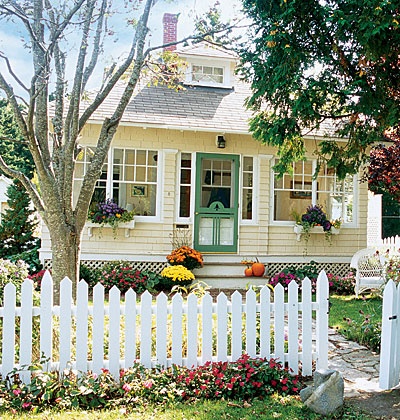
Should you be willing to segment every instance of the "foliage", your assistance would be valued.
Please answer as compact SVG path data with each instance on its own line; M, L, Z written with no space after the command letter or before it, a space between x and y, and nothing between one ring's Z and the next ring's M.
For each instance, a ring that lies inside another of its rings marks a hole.
M374 295L364 296L360 299L356 299L354 295L348 296L330 295L330 301L332 304L330 308L329 319L329 325L337 330L341 334L350 340L355 341L366 346L375 351L379 351L380 347L381 329L382 299Z
M31 274L27 277L30 279L34 282L35 289L39 291L40 289L42 280L44 275L46 271L47 270L43 269L37 272L38 273Z
M170 265L181 265L185 267L189 270L192 270L197 268L201 268L203 265L203 257L201 253L193 249L188 246L182 246L175 249L166 257Z
M301 283L299 278L295 275L285 270L283 270L283 271L271 277L270 281L269 279L269 284L271 284L274 288L277 284L281 284L284 288L285 291L288 291L288 287L292 280L293 280L298 283L299 286L301 286Z
M388 252L385 261L384 265L385 269L385 277L386 281L393 280L396 284L400 284L400 254L398 250L397 252L393 254Z
M136 362L131 369L121 370L119 383L112 377L107 369L103 369L99 375L91 372L79 374L75 371L66 369L61 375L56 372L41 372L40 366L29 366L33 376L30 384L25 384L19 380L16 368L4 381L0 382L0 409L18 411L39 411L51 407L59 410L72 409L99 409L123 405L134 406L151 403L165 404L206 399L245 399L264 398L268 395L277 393L281 396L298 393L301 386L299 377L290 375L289 371L273 359L256 359L244 354L236 362L209 362L196 368L179 367L175 365L167 369L146 369ZM15 380L11 384L10 379Z
M368 185L371 190L378 193L388 193L392 198L398 202L400 201L400 140L398 140L388 146L380 144L373 148L370 153L370 157L368 169Z
M31 249L8 257L9 260L15 262L21 260L28 264L30 274L36 273L42 269L42 264L39 258L39 250L41 241L38 237L35 242L35 246Z
M94 287L99 281L101 273L101 269L97 269L89 267L83 263L81 263L80 265L79 276L79 280L83 280L87 283L89 287Z
M104 286L106 291L109 291L114 285L123 293L127 292L129 289L133 289L138 294L142 293L146 290L154 290L161 280L161 276L155 273L145 271L141 271L133 267L129 262L123 261L118 261L114 262L110 262L103 267L100 277L100 283Z
M24 261L20 260L15 263L5 259L0 259L0 305L3 305L4 289L7 283L13 283L16 287L17 299L17 303L20 298L21 286L23 282L28 276L28 266Z
M400 39L400 10L397 2L382 2L378 0L337 0L305 2L301 0L278 1L274 0L268 2L244 0L243 5L244 12L252 21L247 42L239 52L241 59L240 74L252 85L252 94L246 103L255 114L250 123L250 129L254 137L263 143L278 147L279 161L276 171L282 173L290 171L291 163L304 158L305 152L303 134L318 128L332 138L318 143L316 152L328 167L336 168L338 176L343 179L347 173L356 173L358 168L368 157L369 146L396 131L400 120L400 84L398 66ZM347 142L335 141L332 137L348 138Z
M350 295L354 294L355 286L355 278L354 273L350 272L344 277L336 275L330 274L327 275L329 281L330 293L334 293L340 295Z

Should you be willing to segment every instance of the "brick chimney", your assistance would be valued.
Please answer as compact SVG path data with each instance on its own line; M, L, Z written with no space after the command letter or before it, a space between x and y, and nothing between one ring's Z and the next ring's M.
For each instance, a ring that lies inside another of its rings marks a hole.
M165 44L176 41L177 39L177 29L178 15L175 14L165 13L163 17L163 44ZM164 50L172 51L176 50L176 45L175 45L164 48Z

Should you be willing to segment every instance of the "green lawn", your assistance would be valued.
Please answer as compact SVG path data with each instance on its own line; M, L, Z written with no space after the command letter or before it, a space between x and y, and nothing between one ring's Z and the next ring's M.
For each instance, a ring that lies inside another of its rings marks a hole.
M382 305L382 298L372 294L357 299L354 295L349 296L331 295L330 298L331 306L329 316L329 325L337 330L341 334L350 339L356 341L369 347L373 350L379 350L380 344Z
M43 412L35 415L21 414L20 416L7 413L1 413L1 420L9 420L17 418L25 419L66 420L112 420L128 418L135 420L213 420L217 419L248 420L287 419L296 420L339 419L370 420L374 418L364 414L355 412L353 408L347 406L343 412L331 417L321 416L311 412L302 405L298 398L292 397L282 397L278 396L261 401L255 401L250 403L218 401L205 401L187 404L179 404L168 408L154 406L144 407L128 412L118 409L103 411L71 411L60 413Z

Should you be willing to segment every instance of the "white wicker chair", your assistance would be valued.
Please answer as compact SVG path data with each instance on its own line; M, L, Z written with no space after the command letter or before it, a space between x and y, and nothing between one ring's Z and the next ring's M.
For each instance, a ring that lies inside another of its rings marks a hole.
M350 267L356 269L356 280L355 291L356 297L365 290L374 289L379 289L384 285L385 281L384 260L379 254L376 254L376 249L366 248L355 253L351 260Z

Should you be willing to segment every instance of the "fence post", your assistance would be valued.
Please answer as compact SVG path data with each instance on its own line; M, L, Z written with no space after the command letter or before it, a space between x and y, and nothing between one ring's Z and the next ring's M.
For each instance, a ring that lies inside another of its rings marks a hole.
M16 286L10 282L5 286L3 295L4 305L3 326L2 349L2 377L4 378L14 369L15 359L15 319L16 297Z
M32 318L33 296L33 280L26 279L23 283L21 289L21 314L20 337L20 363L21 367L31 364L32 360ZM31 378L31 373L29 370L25 370L19 374L24 383L29 383Z
M53 299L53 281L49 271L46 271L43 277L41 284L40 313L40 351L46 360L42 365L44 371L48 371L51 370L52 358L52 328L53 324L52 321Z
M393 281L389 280L385 287L383 295L382 322L381 344L380 363L379 385L381 389L389 389L397 385L399 378L394 376L394 370L396 353L396 335L398 322L397 315L397 301L396 294L397 290Z
M317 291L316 295L318 310L317 308L316 321L316 339L317 357L316 370L324 370L328 368L328 327L329 305L329 284L327 276L323 269L319 274L317 281Z

